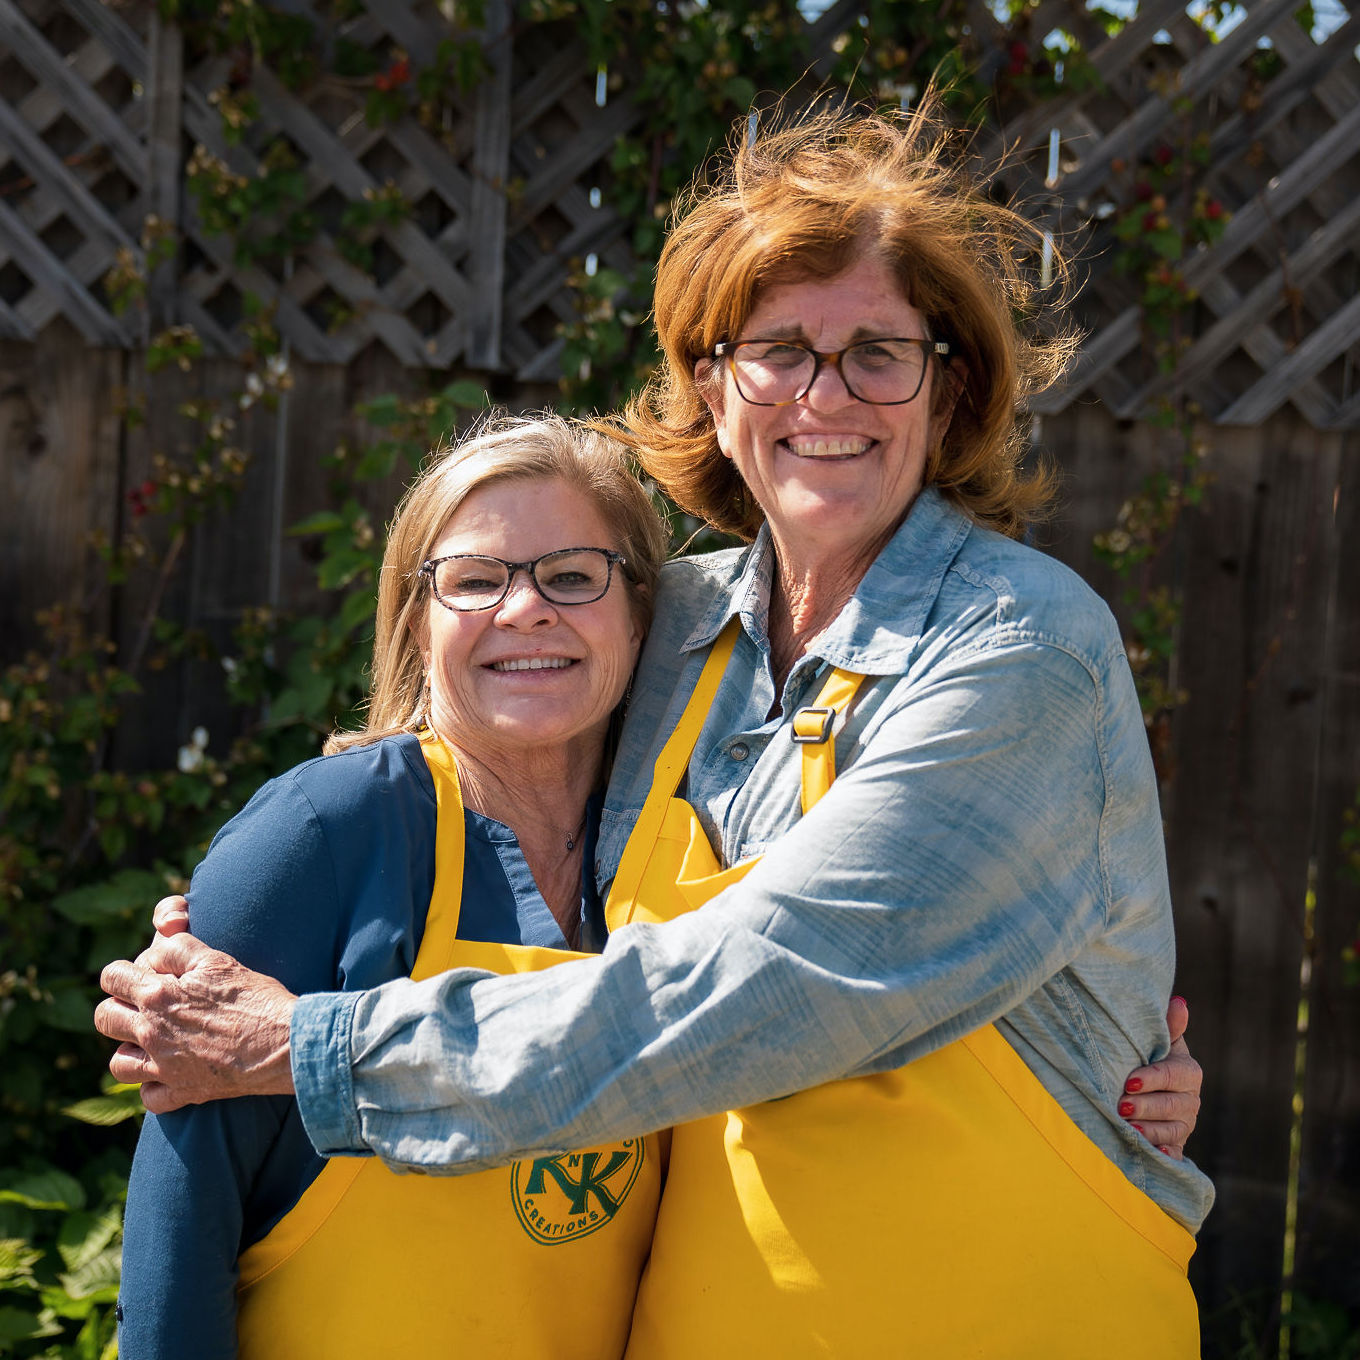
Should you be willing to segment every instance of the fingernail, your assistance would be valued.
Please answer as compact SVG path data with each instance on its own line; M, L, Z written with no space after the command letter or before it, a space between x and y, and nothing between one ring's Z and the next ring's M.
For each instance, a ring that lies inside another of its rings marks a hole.
M1119 1115L1125 1117L1132 1115L1135 1111L1134 1103L1127 1101L1119 1102L1118 1111Z
M1135 1077L1130 1077L1125 1084L1125 1091L1129 1093L1136 1093L1142 1090L1143 1084L1142 1079Z
M1188 1002L1185 997L1178 995L1172 997L1172 1003L1180 1002L1182 1004L1188 1006Z
M1137 1123L1132 1123L1131 1126L1141 1134L1143 1134L1144 1130L1142 1125Z
M1159 1145L1159 1151L1168 1156L1172 1156L1172 1150L1169 1146Z

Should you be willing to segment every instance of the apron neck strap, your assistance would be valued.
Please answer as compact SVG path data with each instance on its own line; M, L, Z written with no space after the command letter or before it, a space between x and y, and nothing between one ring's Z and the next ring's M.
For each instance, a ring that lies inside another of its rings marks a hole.
M835 777L835 748L833 728L837 717L846 710L861 686L865 676L837 668L832 670L819 694L815 705L798 709L793 716L790 734L793 742L802 746L801 793L801 809L805 815L829 789Z

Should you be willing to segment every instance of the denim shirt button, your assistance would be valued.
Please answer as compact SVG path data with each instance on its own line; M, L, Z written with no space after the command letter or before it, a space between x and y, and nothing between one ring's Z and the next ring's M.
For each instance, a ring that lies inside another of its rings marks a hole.
M742 742L735 742L729 749L729 754L734 761L740 762L745 760L749 754L749 749L748 745Z

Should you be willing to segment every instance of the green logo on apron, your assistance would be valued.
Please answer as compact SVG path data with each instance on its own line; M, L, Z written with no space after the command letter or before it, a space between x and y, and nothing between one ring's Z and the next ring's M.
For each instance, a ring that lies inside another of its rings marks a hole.
M638 1137L606 1148L516 1162L511 1168L511 1189L515 1212L526 1232L539 1243L553 1245L582 1238L606 1226L620 1209L634 1185L644 1160L644 1141Z

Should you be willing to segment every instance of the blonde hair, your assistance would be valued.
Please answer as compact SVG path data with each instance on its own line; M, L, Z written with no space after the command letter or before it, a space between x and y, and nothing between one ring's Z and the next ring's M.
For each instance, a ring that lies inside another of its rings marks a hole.
M1051 495L1052 474L1020 470L1024 446L1015 422L1020 400L1057 380L1076 346L1072 333L1036 337L1022 321L1035 311L1040 291L1027 265L1044 246L1044 233L1011 208L991 200L960 135L945 120L939 90L931 89L911 114L872 116L819 112L749 140L744 119L712 184L694 186L659 259L654 314L664 359L650 382L625 410L621 434L647 470L683 508L725 531L750 540L765 517L730 460L722 456L696 367L722 341L737 338L763 291L773 285L834 277L865 256L882 260L895 273L905 298L924 315L929 338L948 341L952 352L932 384L934 416L949 419L943 436L929 452L925 478L979 523L1016 537ZM1064 288L1068 277L1066 261L1054 250L1052 268Z
M559 479L584 494L614 531L615 546L627 563L622 575L637 619L644 628L650 624L656 582L667 548L668 534L647 493L636 479L623 447L599 431L550 413L529 417L491 416L463 442L439 449L402 498L390 527L380 573L370 689L364 726L358 731L333 733L324 747L328 754L419 728L426 716L427 694L422 618L429 587L419 571L460 506L473 491L493 484L544 479Z

